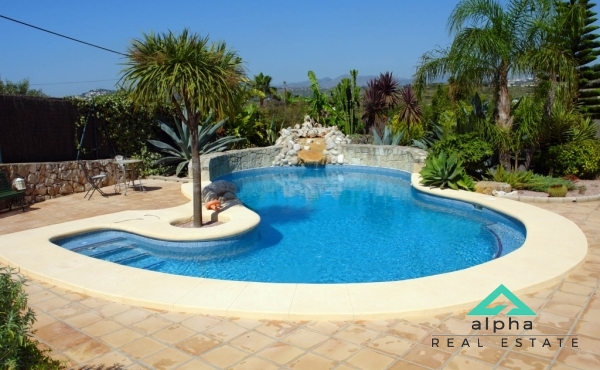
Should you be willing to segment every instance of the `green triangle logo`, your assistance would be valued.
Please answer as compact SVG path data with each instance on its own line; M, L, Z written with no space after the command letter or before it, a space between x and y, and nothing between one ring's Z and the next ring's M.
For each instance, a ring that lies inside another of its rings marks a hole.
M496 299L502 295L507 298L510 302L516 306L507 313L506 316L537 316L535 312L529 308L526 304L517 297L507 288L502 284L497 288L482 301L472 310L466 316L496 316L506 308L506 305L501 305L491 308L487 307Z

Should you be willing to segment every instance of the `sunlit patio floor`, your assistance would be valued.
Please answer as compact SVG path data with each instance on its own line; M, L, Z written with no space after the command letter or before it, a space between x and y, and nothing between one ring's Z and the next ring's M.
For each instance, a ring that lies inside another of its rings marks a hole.
M533 320L533 330L504 330L496 334L522 334L524 345L518 349L511 339L503 349L500 336L480 337L492 331L472 332L472 319L465 317L466 311L432 317L371 321L301 321L257 320L199 315L153 310L120 304L75 293L37 281L31 281L27 289L30 305L37 313L35 337L43 348L51 349L53 357L65 360L68 366L77 369L242 369L461 369L600 369L600 206L600 202L575 204L535 204L571 219L584 231L589 243L587 261L558 284L520 298L538 314ZM0 212L0 235L97 215L132 209L154 209L171 207L189 202L179 191L180 184L147 180L148 193L131 192L128 196L112 195L105 199L95 194L91 201L83 200L79 194L59 198L34 205L29 212ZM532 347L528 338L533 336L554 338L569 334L577 334L579 348L562 347L552 338L551 348L537 343ZM442 339L438 348L432 348L432 336L454 334L454 349ZM470 340L470 347L460 347L463 334ZM112 186L105 191L112 194Z

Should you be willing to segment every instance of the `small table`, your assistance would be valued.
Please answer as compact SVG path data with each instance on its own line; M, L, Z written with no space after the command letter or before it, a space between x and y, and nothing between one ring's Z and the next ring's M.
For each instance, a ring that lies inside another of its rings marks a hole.
M116 160L113 162L115 165L115 173L116 177L115 188L115 192L117 192L117 186L119 192L121 189L121 182L123 183L125 190L124 195L127 195L127 180L131 181L131 187L139 186L143 192L147 192L146 191L138 175L137 168L136 164L143 162L141 159L124 159L122 160ZM139 184L137 185L135 184L135 180L138 180ZM128 180L128 173L130 174Z

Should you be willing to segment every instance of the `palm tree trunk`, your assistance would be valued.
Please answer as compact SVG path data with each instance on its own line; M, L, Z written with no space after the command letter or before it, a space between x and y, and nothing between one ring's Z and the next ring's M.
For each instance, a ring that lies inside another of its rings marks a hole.
M511 105L510 96L508 90L508 71L505 64L500 69L497 83L496 96L496 124L501 128L505 130L510 131L512 127L513 119L511 115ZM500 149L499 158L501 164L505 169L510 170L511 166L510 159L510 153L508 149Z
M198 147L198 125L197 122L190 127L192 163L193 187L193 226L196 228L202 226L202 206L201 183L201 172L200 157Z
M545 105L544 114L544 119L547 120L551 117L553 105L556 98L557 80L556 74L551 72L549 75L549 80L550 86Z

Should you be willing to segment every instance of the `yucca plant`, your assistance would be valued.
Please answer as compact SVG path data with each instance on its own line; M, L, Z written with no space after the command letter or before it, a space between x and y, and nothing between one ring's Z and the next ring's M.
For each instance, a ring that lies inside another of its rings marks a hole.
M382 137L379 136L375 128L372 128L373 136L373 145L393 145L395 146L399 144L403 136L405 131L400 131L394 135L392 127L389 125L385 125L384 132Z
M154 162L154 165L162 165L169 166L169 173L175 173L178 177L181 172L189 163L192 157L191 143L192 143L190 131L187 125L183 122L179 125L175 125L177 133L170 127L166 124L161 122L160 127L173 141L177 145L175 147L163 142L156 140L147 140L153 145L160 149L165 156ZM220 121L215 124L211 124L212 116L212 112L201 126L201 128L198 133L198 148L199 154L205 154L226 150L231 144L246 139L233 136L222 137L215 140L217 132L223 125L226 121L226 119Z
M450 188L456 190L463 189L471 192L474 188L473 180L466 174L461 161L453 154L449 156L444 152L441 152L438 157L430 156L425 160L425 166L420 173L422 177L421 183L429 187Z

